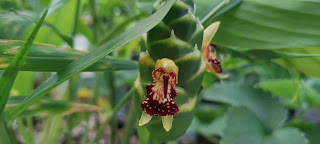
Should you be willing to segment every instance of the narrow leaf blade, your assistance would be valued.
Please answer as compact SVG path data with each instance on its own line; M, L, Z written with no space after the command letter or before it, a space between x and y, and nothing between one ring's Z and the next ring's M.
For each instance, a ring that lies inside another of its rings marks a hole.
M17 117L26 109L38 100L42 96L46 93L72 76L80 72L100 60L106 56L115 49L120 47L139 37L144 33L148 31L158 24L164 17L168 12L175 1L176 0L168 0L159 10L152 15L146 19L142 21L132 28L125 32L119 35L102 45L97 48L93 51L86 55L71 63L63 70L59 72L55 75L51 77L47 80L41 85L22 103L16 108L9 113L9 120L13 120Z
M60 47L52 45L41 43L34 43L31 47L30 51L21 68L20 71L26 71L49 72L56 72L61 70L73 61L78 59L87 53L79 51L66 47ZM138 63L134 61L128 60L123 59L115 57L108 56L84 70L85 71L103 71L126 70L134 70L138 68ZM6 69L13 58L20 48L24 43L24 41L10 40L0 40L0 70Z
M0 116L5 106L11 89L13 85L15 79L25 59L26 58L32 44L46 16L48 11L45 11L40 20L37 24L31 35L29 37L25 44L23 46L19 51L12 61L9 66L5 71L0 80Z

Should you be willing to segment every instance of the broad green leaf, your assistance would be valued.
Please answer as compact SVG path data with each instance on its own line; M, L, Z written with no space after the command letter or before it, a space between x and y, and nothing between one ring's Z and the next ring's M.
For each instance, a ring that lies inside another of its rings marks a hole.
M190 129L193 130L194 130L200 133L211 135L216 135L221 136L223 135L223 131L226 126L225 121L226 123L226 119L225 115L214 120L213 122L209 123L204 123L200 121L197 119L193 119L191 126L190 124Z
M34 43L31 47L31 49L25 61L22 66L21 71L33 71L54 72L59 71L75 60L86 54L87 53L75 50L65 47L59 47L51 45L40 43ZM138 64L136 62L109 56L85 69L84 71L103 71L124 70L132 70L137 69ZM23 44L23 41L7 40L0 40L0 70L6 69L14 56Z
M305 134L301 132L294 128L282 128L277 130L271 135L266 137L262 143L263 144L307 144L309 143L305 136Z
M264 132L264 128L262 124L257 118L254 113L250 112L247 108L243 107L232 107L226 115L225 128L223 131L222 140L221 144L230 144L234 143L239 144L260 144L263 138Z
M229 111L226 116L226 126L223 132L221 144L278 144L308 144L308 141L304 134L295 128L282 128L276 129L267 133L266 134L265 128L259 119L255 115L252 111L244 107L232 107Z
M201 121L205 123L210 123L217 118L221 117L227 111L228 107L228 106L221 105L223 106L218 106L210 104L199 104L195 110L195 114L197 118Z
M287 124L285 125L288 127L292 127L297 128L301 131L304 132L309 141L310 144L319 144L320 142L320 127L316 124L302 121L298 120L293 120L295 121L291 121Z
M120 47L139 37L144 33L148 31L158 24L164 17L170 9L173 4L176 0L169 0L164 4L163 4L159 10L152 15L146 19L142 21L132 28L121 34L112 39L104 44L100 46L88 54L85 55L74 61L66 66L63 70L59 71L56 75L52 76L36 89L34 91L27 99L16 108L9 113L9 120L13 120L17 117L26 109L34 103L45 94L55 87L68 79L72 76L80 72L100 60L106 56L115 49Z
M292 106L297 107L294 105L292 105L292 100L294 97L294 93L297 88L291 79L274 79L272 80L265 80L261 81L258 85L260 87L264 90L272 93L273 96L277 96L279 97L286 98L287 100L286 104L290 106ZM311 79L307 79L307 80L301 81L301 88L299 88L303 97L302 101L305 107L306 106L320 108L320 93L317 92L317 88L313 88L314 84L308 84L308 81L313 80Z
M211 17L209 18L212 19L216 18L216 17L221 15L222 14L226 12L230 9L236 6L241 2L244 0L226 0L230 2L226 3L227 4L216 13Z
M261 81L259 84L259 88L260 86L263 90L268 91L272 93L272 95L277 96L283 97L292 98L294 93L294 87L293 80L289 79L277 79L275 80L269 80Z
M287 112L283 105L279 101L279 100L267 94L260 90L251 87L244 84L237 84L230 82L224 82L219 85L215 85L207 89L204 94L204 99L206 100L227 103L236 106L244 106L254 112L258 118L268 130L272 130L282 125L285 120L286 120L287 116Z
M146 127L144 127L138 126L137 129L138 134L139 138L139 142L142 144L149 144L150 142L150 133Z
M320 13L319 9L320 5L320 1L290 0L244 0L241 4L231 9L217 18L216 21L222 21L218 31L213 40L216 44L231 47L242 50L249 49L264 49L285 48L306 47L319 46L320 44L319 38L320 28L317 26L320 25ZM213 21L210 21L204 25L207 26Z
M196 8L196 13L195 11L196 16L200 19L204 17L206 16L204 15L206 15L219 4L219 2L223 1L221 0L194 0L194 1Z
M273 60L275 62L283 66L292 68L304 74L320 78L320 66L318 66L320 61L320 47L307 47L303 48L293 48L281 49L281 52L288 53L292 55L293 54L297 57L301 57L299 58L291 58L285 57Z
M202 17L201 22L201 23L205 23L209 21L213 21L213 19L220 15L224 13L238 4L243 0L223 0L218 3L218 4L206 11L205 15ZM209 3L209 1L206 2Z
M1 115L6 104L7 100L9 96L10 91L13 85L15 79L30 49L33 42L36 37L39 30L45 18L48 11L45 11L40 20L37 24L35 28L31 34L28 39L24 44L17 54L15 56L12 61L9 65L7 69L5 71L0 80L0 115Z

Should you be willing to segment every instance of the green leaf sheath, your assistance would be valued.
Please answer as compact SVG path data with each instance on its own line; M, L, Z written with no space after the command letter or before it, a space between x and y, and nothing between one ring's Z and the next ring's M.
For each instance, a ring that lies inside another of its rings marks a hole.
M202 44L203 30L204 30L198 18L196 18L194 14L193 1L187 0L183 1L181 0L177 0L165 18L155 27L147 33L147 52L141 52L139 62L140 84L135 84L137 91L134 101L136 110L137 117L140 118L142 111L140 104L146 97L146 93L145 86L151 84L153 80L152 76L152 72L155 68L155 63L158 59L167 58L172 59L179 68L178 77L178 83L176 87L177 95L175 102L178 106L180 110L173 118L173 122L171 130L167 132L163 128L160 116L154 116L150 122L145 125L152 135L151 139L156 143L165 141L175 139L185 133L191 122L193 115L193 111L198 91L201 85L205 70L205 64L201 61L200 50Z
M24 44L22 47L15 56L11 62L8 67L5 71L0 80L0 115L1 115L5 107L7 100L9 96L10 91L13 85L15 79L26 57L37 34L46 16L48 11L45 11L40 20L26 42Z
M22 66L20 70L23 71L52 72L56 72L61 70L69 64L87 53L79 51L66 47L59 47L52 45L45 44L39 43L34 43L31 47L30 51ZM134 61L117 58L115 57L108 56L103 59L92 65L84 70L82 71L104 71L125 70L134 70L138 68L138 63ZM0 40L0 70L6 69L13 58L20 48L20 46L24 43L23 41L9 40Z
M175 1L176 0L168 0L158 11L146 19L142 21L135 26L126 31L100 46L91 52L83 56L69 64L62 70L55 75L51 77L36 89L33 92L33 93L14 109L10 111L8 117L11 122L16 118L25 110L34 103L41 98L41 97L52 89L68 79L72 76L84 70L97 62L102 59L115 49L120 47L139 37L144 33L148 31L158 24L168 12Z

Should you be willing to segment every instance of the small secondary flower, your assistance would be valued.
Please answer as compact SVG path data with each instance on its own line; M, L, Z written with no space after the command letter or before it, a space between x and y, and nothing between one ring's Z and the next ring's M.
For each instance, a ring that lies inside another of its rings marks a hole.
M221 72L222 74L222 68L220 63L217 59L216 55L213 51L212 53L211 47L217 48L214 46L216 45L210 44L210 43L212 39L217 31L220 24L220 22L216 22L208 26L204 31L203 40L202 44L201 55L203 59L206 63L206 70L214 74L218 77L221 78L225 78L229 76L220 74Z

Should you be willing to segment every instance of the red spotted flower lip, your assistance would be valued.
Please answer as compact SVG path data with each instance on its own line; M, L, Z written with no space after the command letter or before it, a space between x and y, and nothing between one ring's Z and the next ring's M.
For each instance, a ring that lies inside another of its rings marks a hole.
M175 87L177 83L177 74L173 71L169 71L169 72L163 67L159 67L154 70L152 74L154 80L152 84L146 86L147 96L147 98L142 102L141 107L144 112L151 116L167 116L176 114L179 110L177 106L173 101L177 94L175 88Z

